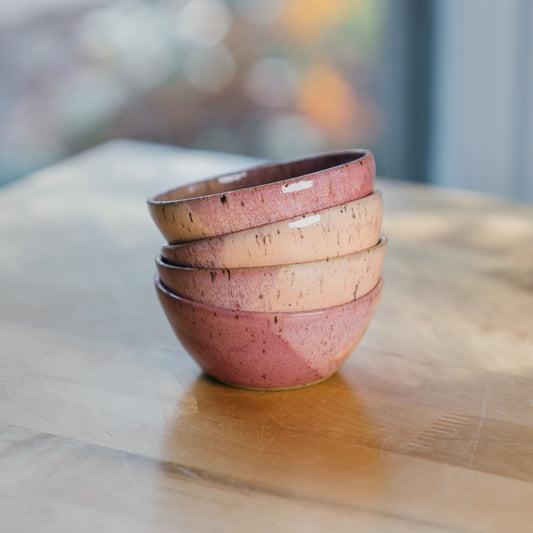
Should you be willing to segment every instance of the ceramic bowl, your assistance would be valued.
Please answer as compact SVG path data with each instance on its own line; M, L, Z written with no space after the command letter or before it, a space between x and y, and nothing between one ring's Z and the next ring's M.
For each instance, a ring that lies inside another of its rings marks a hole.
M151 216L163 235L169 243L186 242L234 232L270 223L345 203L370 194L373 190L375 174L375 165L372 153L366 150L339 151L278 163L262 165L246 170L217 177L168 191L147 200Z
M164 246L161 251L163 258L170 263L185 266L201 268L236 268L266 266L308 262L345 255L374 246L379 240L382 220L383 208L381 193L375 192L369 196L341 205L255 228L229 234L181 244Z
M371 320L381 295L383 286L382 281L366 296L342 305L316 311L301 313L263 313L239 312L196 303L173 294L156 277L155 284L159 299L172 328L184 347L206 373L226 384L242 388L274 390L296 388L322 381L332 375L342 364L360 341Z
M365 295L373 289L379 280L385 255L386 240L384 236L377 245L369 249L345 256L315 262L252 268L230 269L201 269L171 265L167 263L159 256L156 260L156 266L163 284L176 294L196 302L224 308L257 312L282 312L314 310L343 304Z

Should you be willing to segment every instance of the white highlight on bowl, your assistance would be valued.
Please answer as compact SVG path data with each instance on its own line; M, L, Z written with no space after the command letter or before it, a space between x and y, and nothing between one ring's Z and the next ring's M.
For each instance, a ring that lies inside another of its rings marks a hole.
M283 185L282 186L282 192L285 193L291 193L296 192L310 188L313 186L313 180L309 180L305 181L301 181L294 183Z
M300 228L311 225L315 223L317 223L321 220L321 216L320 214L316 214L309 217L306 217L296 221L291 222L288 224L289 228Z
M242 179L246 174L246 172L242 172L233 175L220 177L218 178L218 182L222 184L224 184L236 182Z

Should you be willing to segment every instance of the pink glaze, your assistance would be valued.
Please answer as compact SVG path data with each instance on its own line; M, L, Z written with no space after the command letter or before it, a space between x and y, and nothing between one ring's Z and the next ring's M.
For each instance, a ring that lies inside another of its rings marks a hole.
M330 376L340 367L360 341L374 314L383 289L383 280L366 296L343 305L305 313L263 313L237 312L196 303L177 296L164 287L156 275L155 282L157 294L172 328L184 347L206 373L220 381L237 387L267 389L294 388L322 380Z
M345 203L371 194L374 185L375 167L373 155L368 150L352 150L318 155L289 161L258 166L250 169L210 179L162 193L148 200L148 207L154 221L168 242L179 243L230 233L266 224Z
M167 245L162 248L161 255L170 263L183 266L206 268L234 268L268 266L308 262L350 254L374 246L379 240L382 220L383 206L381 193L377 192L348 203L265 225L228 234L175 245Z
M379 243L374 247L345 256L313 262L265 267L232 269L201 269L169 265L160 258L156 258L156 267L163 283L173 292L193 301L219 307L258 312L282 312L315 310L342 304L365 295L375 287L380 277L386 249L386 238L382 237Z

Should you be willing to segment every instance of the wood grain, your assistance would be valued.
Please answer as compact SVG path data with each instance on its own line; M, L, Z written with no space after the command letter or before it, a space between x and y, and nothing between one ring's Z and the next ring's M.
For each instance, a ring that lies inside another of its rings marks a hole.
M2 532L51 531L263 531L324 530L387 532L459 531L464 532L531 531L533 484L533 208L485 196L380 180L385 206L384 231L389 237L383 298L375 318L360 346L336 376L321 385L294 392L256 393L227 388L204 377L175 340L157 302L152 285L153 259L163 241L148 216L144 198L181 182L246 166L248 159L129 142L114 142L78 156L0 191L0 520Z

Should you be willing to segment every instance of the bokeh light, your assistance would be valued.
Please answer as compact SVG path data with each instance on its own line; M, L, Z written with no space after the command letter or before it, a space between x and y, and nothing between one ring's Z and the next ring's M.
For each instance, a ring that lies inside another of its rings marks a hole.
M223 40L231 28L232 20L232 14L226 3L221 0L189 0L182 8L177 17L174 26L174 33L177 39L187 41L193 44L201 46L210 46L218 43Z
M67 11L64 3L43 2L39 9L50 7L46 18L33 17L32 10L20 10L10 18L14 28L0 39L0 182L21 175L41 165L114 137L138 138L186 146L234 151L266 158L293 156L307 152L365 144L376 139L379 109L368 82L376 77L376 61L371 52L380 43L380 6L384 0L331 1L313 0L127 0L91 1Z
M245 77L245 89L250 98L259 105L271 108L281 108L291 106L296 100L300 82L297 69L286 60L278 58L266 58L258 60L251 65Z

